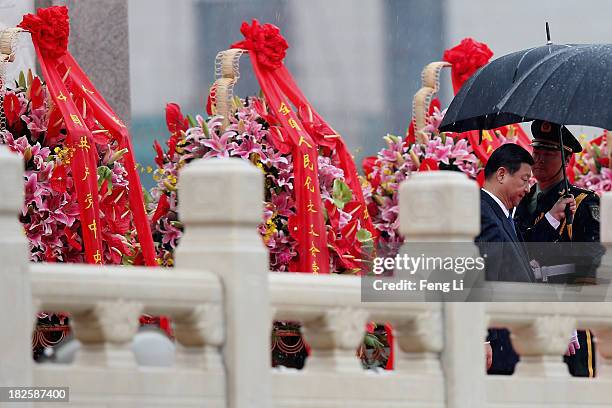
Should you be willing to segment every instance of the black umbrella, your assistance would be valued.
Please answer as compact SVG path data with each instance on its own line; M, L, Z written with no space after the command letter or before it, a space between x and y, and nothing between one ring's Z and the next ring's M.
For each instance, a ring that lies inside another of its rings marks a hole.
M513 115L520 118L539 119L566 125L588 125L612 130L612 105L609 98L612 93L612 44L574 45L567 49L554 53L539 61L523 74L497 103L496 110L504 115Z
M548 44L548 45L532 48L512 53L498 58L481 68L469 78L454 98L446 112L440 127L441 131L461 132L479 129L493 129L504 125L525 121L521 117L511 113L501 112L497 109L497 105L500 101L519 79L535 65L543 59L562 50L565 50L573 46Z
M513 115L522 119L539 119L566 125L588 125L612 130L612 107L609 102L610 94L612 90L612 44L590 44L588 45L577 45L552 54L536 63L516 81L496 106L496 110L507 115ZM569 185L565 176L565 166L563 166L565 187L567 193ZM568 224L571 224L571 215L568 219ZM564 140L560 137L561 147ZM563 147L561 153L564 160Z

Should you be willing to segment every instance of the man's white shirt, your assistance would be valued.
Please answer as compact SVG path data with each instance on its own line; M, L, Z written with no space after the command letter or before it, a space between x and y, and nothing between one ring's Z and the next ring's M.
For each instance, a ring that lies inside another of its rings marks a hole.
M510 212L496 195L483 188L481 189L490 196L497 203L504 213L505 217L509 219ZM553 217L549 211L545 215L546 219L549 223L555 230L559 228L560 222ZM513 208L513 216L515 209L517 208Z

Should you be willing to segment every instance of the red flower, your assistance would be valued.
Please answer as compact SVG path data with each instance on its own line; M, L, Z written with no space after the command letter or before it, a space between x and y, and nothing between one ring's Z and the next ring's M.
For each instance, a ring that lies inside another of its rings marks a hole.
M7 93L4 98L3 105L4 110L6 119L9 126L13 126L13 125L20 117L20 112L21 106L17 97L14 93Z
M69 23L68 10L66 6L53 6L51 7L38 9L36 14L26 14L21 22L18 26L30 32L34 43L38 46L43 56L51 58L58 58L62 56L67 52L69 31Z
M299 236L300 220L298 216L297 215L293 215L289 217L288 216L287 224L287 228L289 232L289 233L294 239L299 240ZM294 269L289 269L292 270L296 270Z
M141 266L145 265L144 257L141 251L139 251L133 261L133 265L137 266Z
M170 207L167 195L165 194L161 194L157 207L151 221L152 224L156 224L159 219L163 216L167 214Z
M213 112L212 111L212 105L215 104L216 106L216 89L217 89L216 85L213 85L210 90L208 95L206 107L206 111L209 116L212 116Z
M255 18L250 26L246 21L242 23L240 32L244 35L245 40L232 44L230 48L241 48L251 51L256 56L257 60L263 67L273 70L280 67L286 54L286 51L289 46L287 42L281 34L279 28L271 24L265 24L261 25Z
M82 251L82 246L77 240L77 238L80 238L78 234L67 227L64 227L63 231L69 245L77 251L80 252Z
M168 103L166 106L166 121L167 127L170 133L174 133L187 130L189 125L188 120L184 117L182 113L179 105L175 103Z
M50 146L56 145L61 137L60 133L63 123L63 118L59 109L55 107L53 107L49 114L49 118L47 130L45 137L45 145Z
M176 151L176 146L179 140L180 134L188 129L189 125L188 120L183 115L178 104L174 103L168 103L166 106L166 124L171 136L167 142L168 150L168 156L172 159Z
M105 195L104 199L99 203L100 210L104 216L103 219L105 225L109 228L111 233L123 235L127 233L130 229L131 218L130 215L131 213L128 206L128 191L122 187L114 187L109 195ZM112 240L107 243L118 248L123 245L120 241L116 241Z
M179 140L179 138L180 132L175 132L177 133L173 133L166 143L168 147L168 155L170 159L173 159L176 152L176 147Z
M445 51L442 59L452 64L452 80L456 93L466 80L477 70L481 67L487 64L490 59L494 54L485 43L481 43L476 41L471 38L464 38L459 45Z
M599 163L603 166L601 167L610 167L610 159L606 157L602 157L598 159Z
M327 212L328 220L329 225L332 227L333 231L339 231L340 215L336 207L333 202L326 200L324 202L324 206Z
M421 171L434 171L439 170L439 167L437 161L431 158L427 158L422 161L418 170Z
M374 171L374 167L376 163L377 159L377 156L368 156L370 157L365 157L362 161L362 167L364 170L365 175L368 176Z
M65 166L61 165L55 167L51 176L50 183L52 189L58 192L63 193L67 191L67 175Z
M52 246L48 246L45 252L44 259L44 261L50 263L54 263L56 262L56 258L51 247Z
M44 100L42 89L42 85L39 77L34 77L29 90L30 97L32 104L32 109L37 109L43 106Z
M163 168L164 162L164 154L162 149L158 141L156 139L154 142L154 148L156 152L156 154L155 161L159 168Z
M269 136L275 148L279 150L281 154L289 154L292 150L291 144L287 142L290 140L285 129L280 126L270 126Z
M378 205L373 201L372 201L367 204L368 213L370 216L371 217L375 217L378 213Z

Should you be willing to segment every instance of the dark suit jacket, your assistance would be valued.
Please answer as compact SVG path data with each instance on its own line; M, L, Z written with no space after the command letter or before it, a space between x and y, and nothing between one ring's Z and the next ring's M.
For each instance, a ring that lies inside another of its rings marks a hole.
M512 230L512 226L497 202L485 192L481 190L481 232L475 240L483 257L486 253L486 279L494 281L510 281L531 282L535 281L526 250L520 241L520 231L515 235ZM493 364L487 373L492 374L503 374L508 375L512 374L519 357L514 350L511 343L509 331L505 329L489 329L489 334L487 338L490 342L493 354Z
M511 224L496 201L485 192L481 190L481 231L475 240L480 250L482 256L486 256L486 279L492 281L535 282L535 278L529 263L529 257L523 245L513 232ZM517 228L517 233L520 238L520 233Z

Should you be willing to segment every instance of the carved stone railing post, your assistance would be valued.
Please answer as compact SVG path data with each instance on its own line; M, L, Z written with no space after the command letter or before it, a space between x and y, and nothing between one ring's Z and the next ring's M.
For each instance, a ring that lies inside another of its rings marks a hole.
M400 231L407 242L431 241L436 242L468 242L473 240L480 230L479 192L477 184L462 173L450 171L415 172L405 181L400 185Z
M111 301L99 302L90 311L83 313L72 313L72 324L75 336L83 345L78 352L75 361L75 365L92 366L121 367L136 367L136 361L130 347L132 341L139 328L139 317L142 313L143 307L141 303L118 300L120 301Z
M209 303L201 305L197 307L188 315L175 317L175 336L178 342L177 351L177 366L203 369L210 370L223 370L223 364L220 350L223 345L224 339L224 332L223 311L221 305Z
M335 308L325 312L320 318L303 321L303 331L306 342L310 345L312 352L306 361L305 370L311 371L334 372L358 372L364 370L356 354L359 344L363 341L368 314L365 310L350 308Z
M18 216L24 200L23 162L20 156L9 151L7 147L0 145L0 173L2 177L0 184L0 308L0 327L2 331L0 338L0 348L2 355L0 363L0 386L26 386L32 384L32 353L31 349L32 319L33 313L29 272L27 267L28 259L27 243Z
M484 308L479 304L448 303L442 308L443 316L438 312L425 312L412 319L404 320L397 324L398 340L398 353L397 366L400 371L436 373L440 371L440 359L445 379L446 397L448 408L464 408L485 407L485 365L484 356L485 326ZM406 254L423 254L427 256L478 258L479 252L473 241L480 231L479 190L477 184L461 173L446 171L435 171L414 174L400 186L400 230L406 241L401 251ZM466 276L465 291L452 296L453 301L466 300L470 294L469 288L484 278L484 272ZM428 279L428 271L415 273L415 277ZM460 324L468 318L470 324ZM458 275L452 278L464 278Z
M576 327L576 319L569 316L542 314L526 324L514 324L510 325L512 344L520 356L520 360L515 371L515 375L519 376L540 377L562 377L569 376L569 372L562 358L568 346L570 335Z
M400 231L404 238L404 244L400 250L400 256L417 257L466 258L474 260L480 256L478 248L474 243L474 239L480 232L480 197L477 183L462 173L450 171L416 172L400 185L399 203ZM476 300L480 291L472 291L471 288L479 288L484 278L484 271L473 270L466 273L453 273L441 275L442 271L414 270L411 278L416 284L421 279L443 280L451 284L461 281L465 289L461 291L452 291L447 298L457 302L471 298ZM424 292L423 296L432 295Z
M177 250L176 257L177 267L206 270L218 274L222 283L224 300L225 342L223 346L223 355L227 378L227 399L229 408L262 408L271 406L270 333L272 323L268 290L268 254L257 231L257 226L261 223L263 211L263 174L255 166L238 159L197 160L187 165L180 175L179 190L179 214L185 225L185 233Z

